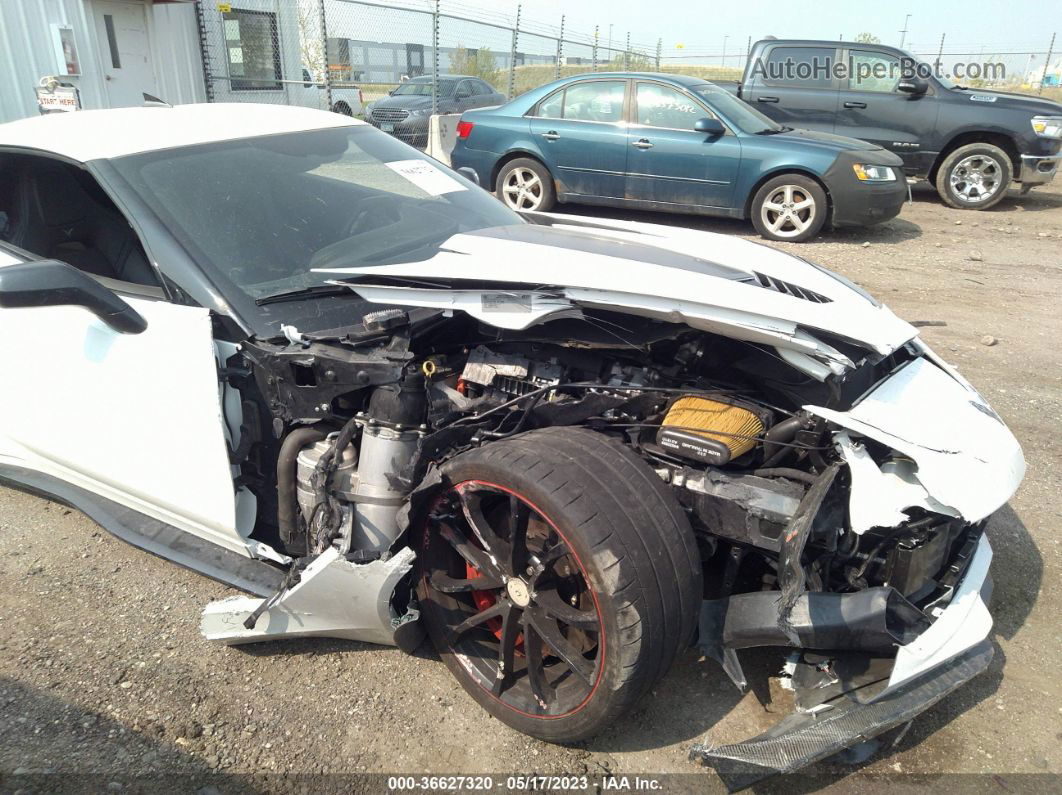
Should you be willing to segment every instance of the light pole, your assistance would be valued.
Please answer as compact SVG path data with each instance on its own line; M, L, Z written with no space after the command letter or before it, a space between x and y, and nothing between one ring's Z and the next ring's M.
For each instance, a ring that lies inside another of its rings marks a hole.
M722 52L721 65L722 68L725 68L726 48L727 41L728 39L728 35L724 35Z
M902 49L904 45L906 34L908 31L908 23L912 15L907 13L905 20L903 28L900 32L901 34L901 38L899 46Z

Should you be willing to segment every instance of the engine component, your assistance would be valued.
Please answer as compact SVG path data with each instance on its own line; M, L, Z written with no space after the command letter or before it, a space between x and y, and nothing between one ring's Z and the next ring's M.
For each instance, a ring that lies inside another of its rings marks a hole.
M563 366L555 362L533 361L522 356L496 353L483 346L478 346L470 352L460 379L466 384L476 384L488 390L497 390L502 396L509 398L526 394L540 388L560 383L564 370Z
M657 434L657 443L663 448L681 457L717 465L725 464L751 450L756 444L756 439L767 426L765 412L757 408L695 396L687 396L677 399L667 413Z
M351 549L354 511L350 503L354 502L357 483L357 453L353 445L349 445L343 452L339 463L331 478L332 492L341 502L341 518L339 530L340 547L344 551ZM317 502L317 498L311 479L320 459L335 443L335 439L325 439L303 447L297 457L297 480L296 493L298 505L307 526L311 525Z
M805 491L801 486L787 481L744 474L733 474L710 467L703 471L685 467L674 473L669 469L663 470L672 485L678 488L681 500L692 508L694 514L711 533L736 541L776 552L780 549L782 531L797 509Z

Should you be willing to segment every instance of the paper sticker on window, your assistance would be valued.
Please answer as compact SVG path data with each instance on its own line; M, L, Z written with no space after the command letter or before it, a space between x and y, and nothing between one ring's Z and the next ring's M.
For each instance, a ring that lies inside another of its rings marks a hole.
M385 165L426 193L430 195L436 196L452 192L468 190L467 188L441 170L437 168L428 161L418 160L406 160L386 163Z

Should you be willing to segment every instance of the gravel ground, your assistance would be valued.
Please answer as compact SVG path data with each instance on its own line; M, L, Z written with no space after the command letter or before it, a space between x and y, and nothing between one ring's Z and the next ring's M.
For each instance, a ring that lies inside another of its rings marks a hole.
M758 733L779 718L763 707L761 691L740 696L717 667L687 652L643 706L602 736L576 747L556 747L526 737L485 716L426 648L412 657L390 648L330 640L280 642L240 648L209 646L198 634L199 613L206 602L229 593L220 585L118 542L76 511L20 492L0 489L0 791L187 790L382 789L386 780L350 778L349 774L583 773L599 784L601 774L689 774L666 782L667 788L722 790L713 773L697 771L687 760L687 747L698 740L729 742ZM903 738L858 767L821 764L763 789L801 792L818 788L873 790L897 783L917 790L960 785L941 774L963 774L963 789L1041 791L1058 787L1062 770L1062 685L1057 674L1062 558L1057 527L1062 511L1062 444L1055 432L1062 422L1059 297L1062 284L1062 187L1052 187L977 214L946 209L922 186L899 218L875 229L833 232L810 244L780 246L829 266L863 284L908 320L943 322L923 329L924 337L978 386L1023 442L1029 471L1020 492L992 520L997 656L990 670L917 719ZM732 221L615 212L619 216L701 228L752 238L750 226ZM774 655L749 653L749 668L771 671Z

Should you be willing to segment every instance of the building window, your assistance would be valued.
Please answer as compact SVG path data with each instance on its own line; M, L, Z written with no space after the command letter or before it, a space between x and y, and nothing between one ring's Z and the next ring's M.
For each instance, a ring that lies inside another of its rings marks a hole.
M281 90L282 71L276 13L233 9L223 14L226 53L232 90Z

